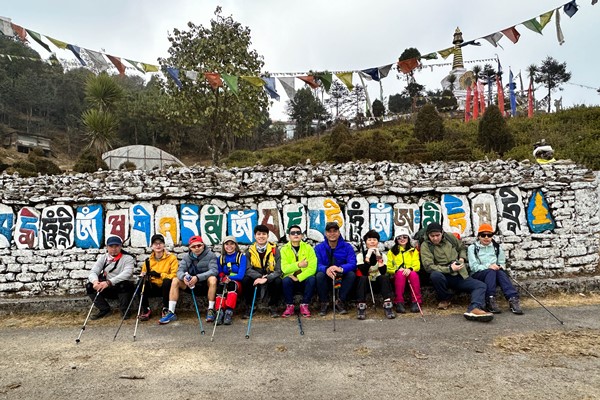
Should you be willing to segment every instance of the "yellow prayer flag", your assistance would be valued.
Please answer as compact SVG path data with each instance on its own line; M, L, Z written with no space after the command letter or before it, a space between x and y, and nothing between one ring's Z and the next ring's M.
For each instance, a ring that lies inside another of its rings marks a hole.
M347 72L344 72L336 73L336 76L345 84L348 89L348 90L352 91L354 87L352 80L353 74L352 70Z
M254 86L261 87L265 85L265 83L260 77L254 76L240 76L240 78L248 82Z
M143 63L141 62L138 64L141 64L142 67L145 72L157 72L159 71L159 67L155 65Z
M554 10L552 10L550 11L540 15L540 19L539 23L540 23L542 29L550 22L554 12Z
M451 47L449 48L437 51L440 56L444 59L448 58L450 55L454 53L454 47Z
M53 38L48 36L44 36L57 47L61 49L66 49L68 44L67 43Z

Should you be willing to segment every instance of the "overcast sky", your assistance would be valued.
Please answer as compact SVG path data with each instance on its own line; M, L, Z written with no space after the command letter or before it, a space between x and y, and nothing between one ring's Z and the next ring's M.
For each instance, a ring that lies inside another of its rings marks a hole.
M423 54L450 47L455 27L460 27L465 40L475 39L515 25L564 4L567 0L533 1L514 0L492 1L465 0L458 2L443 0L402 1L396 0L377 0L369 2L354 0L225 0L221 1L195 0L147 1L117 0L90 1L80 0L32 0L6 2L0 9L1 15L24 27L69 43L128 59L157 64L157 57L166 57L169 44L166 36L175 28L185 29L188 21L206 26L213 17L216 6L221 4L223 12L251 29L253 46L264 58L266 72L301 72L324 70L359 70L394 63L405 48L416 47ZM463 48L464 61L499 57L505 72L511 67L515 76L521 70L526 80L525 68L532 63L539 64L547 55L566 63L574 84L600 88L599 68L600 58L597 48L600 41L600 3L592 7L591 0L578 0L579 12L571 18L560 12L565 42L561 47L557 41L554 17L540 35L520 25L515 26L522 36L516 45L504 37L500 42L504 49L494 47L483 39L480 47L470 46ZM588 89L573 85L564 85L564 90L552 96L563 97L563 106L577 104L600 105L600 96L595 89ZM416 79L430 90L438 89L442 78L449 73L450 67L436 67L416 72ZM401 92L406 80L397 79L397 71L392 71L383 81L384 97ZM283 119L287 98L283 89L277 86L282 100L272 106L272 118ZM371 101L379 96L379 86L369 85ZM58 58L70 58L70 53L65 50L57 50ZM426 61L426 65L445 62L441 59ZM297 79L296 89L304 84ZM42 58L49 54L41 49ZM535 96L540 99L546 93L540 93ZM469 70L475 64L465 64ZM359 81L355 73L355 84Z

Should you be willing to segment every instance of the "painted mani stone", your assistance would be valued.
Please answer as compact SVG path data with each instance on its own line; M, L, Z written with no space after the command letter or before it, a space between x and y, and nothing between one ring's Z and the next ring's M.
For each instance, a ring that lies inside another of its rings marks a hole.
M180 228L181 242L185 244L189 243L189 240L191 237L200 235L200 211L199 206L192 204L182 204L180 207Z
M38 240L40 220L40 213L34 207L23 207L18 212L15 227L15 244L18 249L33 249L38 247Z
M112 236L116 236L120 238L124 242L128 239L129 225L129 209L119 209L115 210L109 210L106 212L105 227L105 235L104 244L108 238Z
M346 226L345 239L349 241L359 243L361 239L369 229L370 220L369 219L369 202L364 198L352 198L347 202L345 217L346 215Z
M481 193L471 199L472 217L473 231L478 233L479 226L483 224L490 224L493 228L495 233L497 226L497 210L494 197L493 195L485 193Z
M257 225L258 217L258 212L255 210L235 210L229 212L227 216L228 220L228 230L229 234L234 236L239 244L251 244L254 240L254 235L253 231L255 226Z
M269 242L278 242L285 234L281 217L275 201L264 201L258 204L258 223L267 226L269 230Z
M304 205L300 203L293 204L288 204L283 206L283 213L285 232L286 233L288 232L290 227L294 225L298 225L304 233L306 230L306 225L307 221L306 214L306 210Z
M396 203L393 208L394 237L400 233L397 231L401 228L406 228L410 233L411 238L419 229L421 221L421 212L417 204Z
M375 203L370 205L370 228L379 233L380 237L380 241L387 241L392 239L393 235L393 209L391 205L383 203Z
M130 238L130 245L134 247L147 247L151 245L150 240L155 231L154 226L154 211L153 207L150 203L144 202L132 205L130 209L130 223L131 227Z
M74 245L75 223L75 218L72 207L65 205L57 205L47 207L42 210L40 226L40 249L68 249Z
M556 226L545 197L540 189L538 189L532 193L527 210L527 218L530 229L534 233L541 233L545 231L552 231Z
M308 199L308 214L309 218L308 225L308 237L316 241L324 241L324 231L327 222L337 222L340 228L341 232L344 232L344 218L340 206L334 199L322 197Z
M173 246L179 242L179 218L176 205L170 204L165 204L157 207L155 215L155 220L156 232L162 234L165 239L165 244L168 246Z
M435 222L441 224L442 218L441 208L439 204L429 201L424 201L421 205L421 217L422 215L421 226L422 228L426 228L430 223Z
M442 225L445 231L451 233L457 233L462 237L471 235L470 209L468 201L466 196L461 195L443 194L441 202L443 221Z
M521 235L525 233L528 233L526 229L527 224L527 220L520 190L516 187L504 187L498 189L496 192L496 202L500 218L498 222L499 231L504 235Z
M205 243L211 245L220 244L222 240L226 235L226 224L225 222L226 216L216 205L205 205L201 208L200 215L201 235ZM184 242L187 246L188 242Z
M13 226L15 217L12 208L4 204L0 204L0 248L9 248L11 243Z
M76 211L75 226L75 245L79 248L85 249L96 248L96 249L101 247L104 228L103 217L103 208L101 204L95 204L93 205L89 205L77 207Z

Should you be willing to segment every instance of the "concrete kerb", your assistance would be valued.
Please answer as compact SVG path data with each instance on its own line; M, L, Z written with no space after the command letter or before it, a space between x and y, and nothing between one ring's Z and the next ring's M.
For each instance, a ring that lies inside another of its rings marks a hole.
M90 307L90 299L86 296L54 296L52 297L30 297L26 298L12 297L0 298L0 315L47 313L83 312ZM563 278L520 281L518 282L535 296L542 296L561 293L570 294L600 292L600 276L593 276L589 277ZM190 295L181 295L177 308L182 310L193 311L193 305ZM435 294L432 287L426 285L422 290L423 299L426 304L435 304ZM468 295L461 294L453 299L453 304L468 304ZM155 309L160 309L160 298L150 298L150 304ZM199 299L199 308L206 309L206 299ZM259 305L259 309L266 308L266 299ZM381 296L376 297L377 304L381 305ZM518 289L524 299L528 295ZM116 307L116 300L109 300L112 305ZM315 295L313 305L318 303Z

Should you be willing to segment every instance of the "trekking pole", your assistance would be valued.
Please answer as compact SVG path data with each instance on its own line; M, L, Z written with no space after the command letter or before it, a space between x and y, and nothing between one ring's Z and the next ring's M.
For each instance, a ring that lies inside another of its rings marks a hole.
M97 292L95 297L89 310L86 317L80 332L77 338L76 339L76 344L78 344L80 343L80 339L86 327L87 323L89 319L96 300L99 294L99 292Z
M221 297L221 301L218 309L216 319L214 323L213 332L211 336L211 343L214 339L215 331L216 331L216 327L218 323L220 315L222 311L223 305L227 291L227 287L226 284L223 284L223 289Z
M302 324L300 316L300 312L298 312L297 315L297 319L299 330L300 330L300 334L301 336L304 335L303 327Z
M371 281L370 276L371 275L367 276L368 281L371 295L374 308L376 307L375 302L374 294L372 286L372 282Z
M140 317L142 305L145 289L146 280L149 279L147 276L145 276L142 278L144 282L143 282L141 291L140 296L140 300L138 308L138 314L137 312L136 322L133 335L133 341L135 341Z
M562 325L565 323L561 320L547 308L531 293L523 286L510 274L505 270L503 269L506 274L510 277L510 279L514 281L516 285L523 290L531 297L543 308L551 315Z
M335 276L333 280L332 279L333 285L333 325L333 332L337 331L336 330L336 317L335 319L336 313L335 292Z
M252 303L248 322L247 327L247 331L245 337L247 339L249 339L250 336L251 324L252 321L254 308L255 302L258 286L255 286Z
M201 316L199 311L195 294L194 290L192 287L191 291L194 304L197 315L198 318L200 331L201 335L205 335L205 330L203 329L203 325L201 320Z
M422 318L424 322L427 322L425 318L420 305L418 301L417 300L414 289L413 289L412 285L408 279L407 280L408 284L413 296L414 301L415 299L415 303L416 303Z
M137 285L132 297L126 310L124 313L119 326L113 338L113 342L116 338L123 324L123 323L127 316L133 302L139 290L144 279L140 279Z

